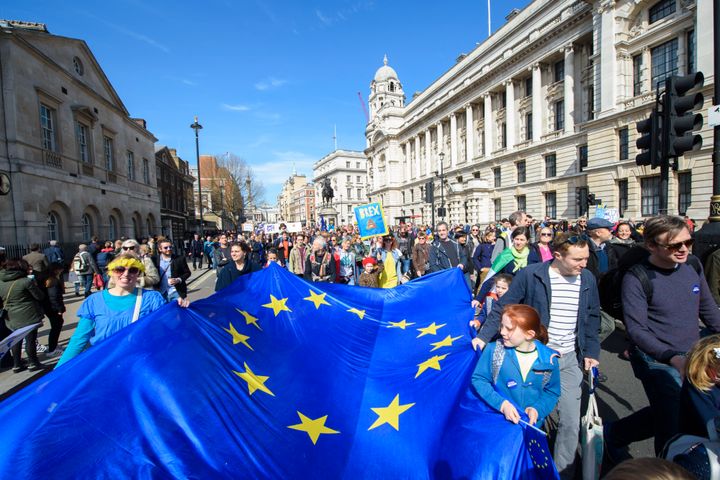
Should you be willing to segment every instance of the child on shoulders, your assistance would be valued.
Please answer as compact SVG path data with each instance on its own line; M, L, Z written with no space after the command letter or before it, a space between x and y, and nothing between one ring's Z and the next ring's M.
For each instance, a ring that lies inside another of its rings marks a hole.
M472 384L479 396L490 406L503 414L507 420L517 424L521 418L521 411L527 415L529 424L540 426L556 405L560 395L560 377L557 353L546 346L548 334L536 310L530 306L516 304L504 306L500 334L502 339L487 345L479 360L472 377Z

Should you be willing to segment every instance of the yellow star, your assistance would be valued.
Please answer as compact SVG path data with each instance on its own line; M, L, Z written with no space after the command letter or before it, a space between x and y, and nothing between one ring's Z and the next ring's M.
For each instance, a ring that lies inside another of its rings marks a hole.
M303 299L311 302L315 304L316 309L319 309L320 305L324 304L329 306L330 305L325 299L326 293L318 294L311 290L310 291L310 296Z
M273 310L275 318L282 311L286 311L291 312L291 310L286 306L287 298L279 299L276 298L272 295L270 295L271 299L270 303L262 305L263 307L268 308Z
M288 428L306 432L309 436L314 445L321 434L337 434L341 432L329 428L324 425L328 417L327 415L326 415L314 420L307 417L298 411L296 412L301 420L300 424L293 425L286 427Z
M443 324L437 325L434 321L432 324L427 327L417 329L417 330L422 333L415 338L419 338L426 335L433 334L431 335L436 335L439 328L441 328L447 324Z
M432 350L431 348L431 352L436 350L442 347L451 346L455 340L462 338L462 336L452 337L449 334L446 338L441 341L432 343L430 344L435 347Z
M405 318L402 321L398 322L388 322L391 324L387 327L390 328L399 328L405 330L406 327L414 325L416 323L408 323Z
M346 310L351 313L355 313L361 319L363 319L365 314L365 310L360 310L353 308Z
M437 370L441 370L439 361L444 360L447 356L447 354L439 356L434 356L418 365L418 371L415 378L418 378L426 369L431 368Z
M245 319L247 325L251 324L258 328L260 330L262 330L258 323L258 319L247 312L236 308L237 312L241 314Z
M241 343L251 350L255 350L246 342L251 337L240 334L235 328L232 323L229 323L229 329L223 329L232 335L233 343L234 345L240 343Z
M264 384L269 378L268 376L264 376L256 375L245 362L244 364L245 372L238 372L233 370L233 372L242 379L247 382L249 394L251 395L257 390L264 392L272 396L275 396L273 392L268 389Z
M416 404L414 403L399 405L399 394L397 394L390 404L386 407L371 408L378 416L378 417L368 430L371 430L383 424L387 423L393 427L397 431L399 431L399 416Z

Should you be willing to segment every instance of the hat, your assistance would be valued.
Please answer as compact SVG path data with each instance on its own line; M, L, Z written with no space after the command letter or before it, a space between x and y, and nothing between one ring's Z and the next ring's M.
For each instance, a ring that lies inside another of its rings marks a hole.
M455 231L455 237L467 236L467 233L463 230L459 230Z
M593 218L587 221L586 230L592 230L601 228L612 229L615 224L603 218Z
M363 267L364 267L369 264L375 265L377 264L377 260L375 258L371 257L367 257L363 259L362 263Z

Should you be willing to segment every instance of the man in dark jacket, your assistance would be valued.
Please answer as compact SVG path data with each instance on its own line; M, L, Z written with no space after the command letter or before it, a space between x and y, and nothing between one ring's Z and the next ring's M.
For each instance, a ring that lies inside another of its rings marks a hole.
M192 276L184 256L172 255L172 241L165 239L158 241L158 249L159 255L153 257L153 262L157 269L160 277L160 281L157 287L158 291L170 302L179 298L185 299L187 296L187 280Z
M50 240L49 247L44 250L43 253L46 257L50 266L54 265L58 265L65 266L65 259L64 254L62 250L57 244L57 240Z
M202 268L203 257L204 249L204 241L200 238L199 234L194 234L194 238L190 241L189 251L193 264L193 269Z
M589 253L587 241L582 237L559 234L554 241L554 260L550 262L531 264L517 274L508 291L501 299L494 303L492 310L473 343L482 348L497 335L504 305L523 304L532 306L539 312L542 323L548 330L548 346L561 354L559 361L562 392L558 403L559 423L553 456L562 478L573 478L575 455L578 446L580 422L583 371L599 365L600 343L598 335L600 319L600 309L597 285L594 277L586 268Z
M609 241L613 238L612 229L614 224L602 218L592 218L585 223L585 234L589 240L588 244L590 255L588 261L587 268L595 277L598 284L601 277L610 270L617 267L618 255L612 253L613 246ZM615 329L615 318L608 313L601 310L600 340L601 342L611 334Z
M439 222L436 228L438 237L431 243L429 259L429 272L431 273L453 268L459 268L465 272L465 266L470 264L470 260L467 255L467 251L463 248L455 241L449 238L448 226L446 222Z

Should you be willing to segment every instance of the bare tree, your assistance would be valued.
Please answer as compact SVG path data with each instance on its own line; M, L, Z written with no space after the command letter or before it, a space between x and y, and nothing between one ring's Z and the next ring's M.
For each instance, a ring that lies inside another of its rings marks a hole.
M224 191L223 197L221 201L225 209L233 213L233 223L237 226L236 222L237 216L246 216L249 210L253 209L264 201L265 188L261 181L259 181L251 167L244 159L233 153L228 152L216 156L219 168L222 171L220 177L230 181L232 190L228 192L227 185Z

